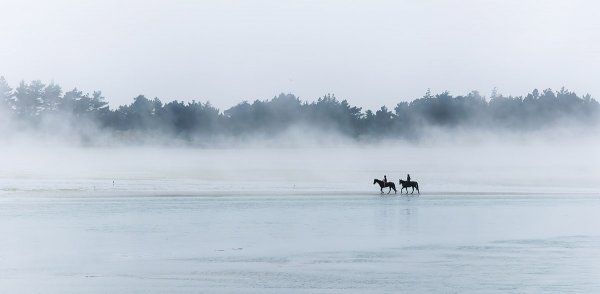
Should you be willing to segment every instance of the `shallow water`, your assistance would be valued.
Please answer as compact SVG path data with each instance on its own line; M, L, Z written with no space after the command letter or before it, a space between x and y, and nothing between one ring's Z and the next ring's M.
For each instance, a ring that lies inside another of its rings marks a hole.
M390 150L385 148L224 150L165 149L105 149L47 150L29 153L17 149L0 152L0 293L378 293L402 292L411 293L577 292L600 293L600 159L589 145L576 145L563 150L552 146L466 148L432 148L400 147ZM409 172L420 183L421 195L381 195L371 179L385 175L395 182ZM393 160L379 161L381 154L393 154Z
M600 291L600 194L493 194L398 196L272 194L258 196L232 196L138 197L122 195L111 197L3 197L0 203L0 234L4 236L0 246L0 288L6 293L168 293L227 292L236 293L329 292L333 293L396 292L574 292L592 293Z

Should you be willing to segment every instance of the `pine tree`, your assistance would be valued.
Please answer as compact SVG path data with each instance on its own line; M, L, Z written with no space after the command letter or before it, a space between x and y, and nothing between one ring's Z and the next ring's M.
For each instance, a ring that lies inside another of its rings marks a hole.
M0 76L0 107L10 109L11 107L13 95L13 90L8 84L3 76Z

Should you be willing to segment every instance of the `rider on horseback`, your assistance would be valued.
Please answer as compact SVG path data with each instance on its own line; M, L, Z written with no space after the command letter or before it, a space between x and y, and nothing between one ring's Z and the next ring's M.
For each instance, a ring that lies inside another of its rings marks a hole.
M387 178L385 174L383 178L384 187L387 186Z
M400 190L402 194L402 189L406 189L408 195L408 188L411 187L412 189L411 195L413 193L415 188L420 195L419 187L418 183L416 181L412 182L410 176L410 174L407 174L407 180L400 179L399 182L401 185L402 186Z

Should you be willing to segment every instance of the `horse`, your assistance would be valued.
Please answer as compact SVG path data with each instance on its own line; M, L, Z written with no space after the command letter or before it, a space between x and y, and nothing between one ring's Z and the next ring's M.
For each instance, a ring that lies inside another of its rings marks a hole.
M382 195L384 193L382 189L385 187L389 187L389 190L387 194L391 194L390 193L392 189L395 191L395 195L397 191L394 183L392 182L388 182L384 184L384 182L378 179L374 179L373 185L374 184L379 184Z
M401 192L402 195L402 189L406 189L408 195L408 187L412 187L412 191L411 194L415 193L414 192L415 187L416 188L418 192L419 195L420 193L417 181L407 181L400 179L398 183L402 185Z

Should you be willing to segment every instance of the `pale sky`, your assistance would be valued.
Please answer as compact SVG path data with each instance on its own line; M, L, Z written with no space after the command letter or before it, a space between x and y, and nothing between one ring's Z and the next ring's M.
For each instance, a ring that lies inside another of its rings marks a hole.
M84 91L102 90L112 106L129 103L139 93L151 98L209 101L223 110L243 100L268 99L281 92L292 93L311 101L329 92L353 104L373 109L383 105L393 107L397 102L421 97L428 87L435 93L448 90L453 94L463 94L477 89L487 96L495 86L503 94L522 95L534 88L558 88L565 86L581 94L589 93L600 98L600 1L542 1L520 0L486 1L416 1L286 1L280 0L242 1L142 1L0 0L0 73L15 87L20 80L38 79L57 82L66 90L76 87Z

